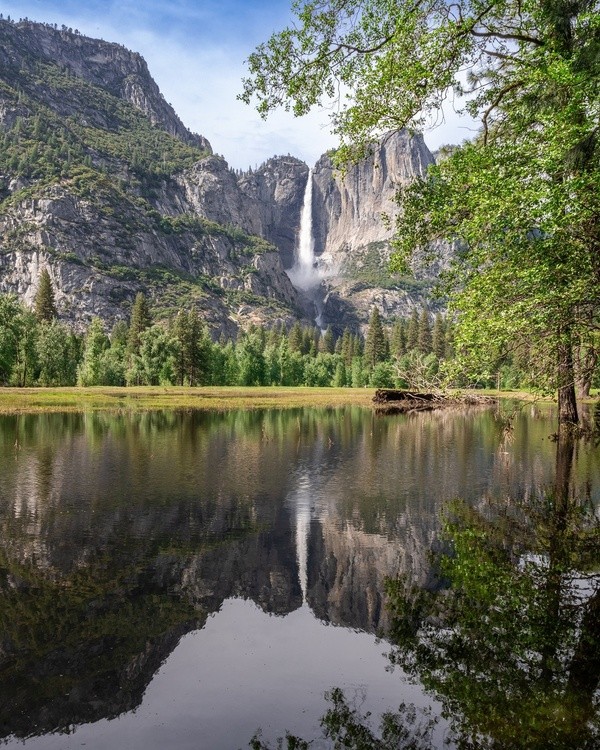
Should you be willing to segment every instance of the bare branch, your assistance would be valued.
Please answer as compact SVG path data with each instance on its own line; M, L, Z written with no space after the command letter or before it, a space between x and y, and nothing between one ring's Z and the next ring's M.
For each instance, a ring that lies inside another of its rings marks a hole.
M484 130L483 135L483 140L484 146L487 145L488 137L488 118L491 113L501 102L505 95L518 88L523 85L524 81L518 80L500 90L490 105L485 111L482 118L482 122Z
M474 36L484 38L497 38L515 41L520 41L534 44L538 46L543 46L544 42L536 38L521 34L504 33L496 31L478 31L472 28L469 33Z

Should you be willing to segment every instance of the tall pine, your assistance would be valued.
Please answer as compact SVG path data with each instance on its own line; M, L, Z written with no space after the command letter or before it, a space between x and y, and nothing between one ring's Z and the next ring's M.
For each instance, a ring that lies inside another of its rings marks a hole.
M372 368L379 362L386 359L388 349L379 311L375 305L371 313L364 349L364 361L367 367Z
M438 359L441 360L445 358L446 354L446 337L445 324L442 315L438 312L435 317L432 338L432 344L433 352Z
M406 342L406 349L409 351L416 349L418 345L419 335L419 316L416 308L413 308L407 327Z
M144 294L140 291L136 296L131 315L127 344L127 352L131 355L139 353L141 342L141 334L151 325L151 317L148 302Z
M424 308L421 312L419 320L418 335L417 347L420 352L424 354L429 354L432 350L432 337L429 316L426 310Z
M398 359L406 353L406 324L403 319L399 319L394 324L392 328L390 347L391 353L394 358Z
M41 273L39 279L38 289L35 296L34 309L35 315L38 321L42 321L49 322L56 318L58 314L56 309L54 291L51 279L48 271L45 267Z

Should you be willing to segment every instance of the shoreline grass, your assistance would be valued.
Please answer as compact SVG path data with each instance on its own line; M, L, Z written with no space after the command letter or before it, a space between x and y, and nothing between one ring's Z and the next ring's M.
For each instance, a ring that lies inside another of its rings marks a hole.
M109 387L100 386L87 388L77 387L47 388L0 388L0 413L5 414L62 412L164 410L215 410L283 408L359 406L370 409L375 389L363 388L256 387L220 386L194 388L171 386Z
M248 409L357 406L371 409L375 388L362 388L262 387L216 386L192 388L188 387L168 386L115 387L100 386L96 387L24 388L0 387L0 414L106 411L205 410L221 411L237 409ZM510 400L541 403L554 403L555 399L523 391L499 391L488 389L479 390L475 393Z

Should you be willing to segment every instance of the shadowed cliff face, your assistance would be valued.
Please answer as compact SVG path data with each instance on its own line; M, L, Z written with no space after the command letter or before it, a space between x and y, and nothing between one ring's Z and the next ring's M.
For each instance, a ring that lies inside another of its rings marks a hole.
M278 249L283 265L287 269L293 265L301 210L308 172L308 167L300 160L290 156L274 156L255 170L237 175L229 169L225 161L218 157L202 160L176 179L178 190L170 193L169 197L171 201L176 197L175 212L185 205L187 210L222 224L232 224L241 228L249 234L256 235L264 238Z

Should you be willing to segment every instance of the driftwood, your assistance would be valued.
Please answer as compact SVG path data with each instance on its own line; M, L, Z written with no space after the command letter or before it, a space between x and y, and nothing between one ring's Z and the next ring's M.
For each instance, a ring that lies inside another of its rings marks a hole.
M426 393L389 389L378 389L373 399L377 413L406 413L414 411L424 411L453 406L493 405L497 403L497 399L470 393L466 394L447 396L442 394Z
M444 400L445 397L437 394L429 393L412 392L399 390L385 389L378 389L373 399L374 403L382 403L404 401L412 401L431 402Z

